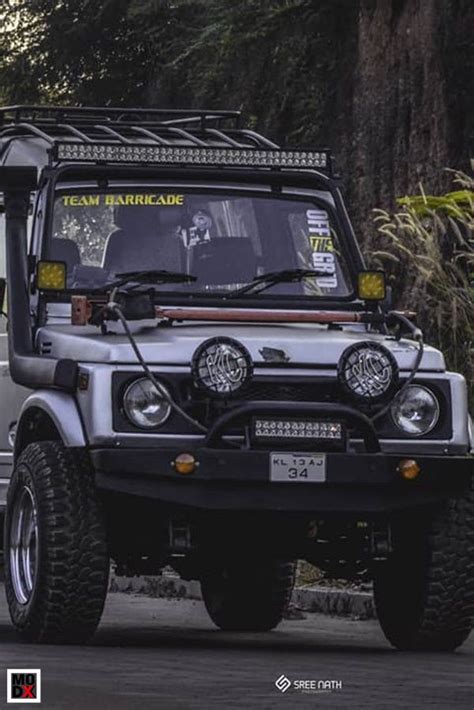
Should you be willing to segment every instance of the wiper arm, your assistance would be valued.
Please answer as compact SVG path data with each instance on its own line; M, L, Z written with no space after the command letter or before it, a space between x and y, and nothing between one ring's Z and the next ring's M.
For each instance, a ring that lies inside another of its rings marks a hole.
M116 274L117 280L106 285L107 288L119 288L129 283L137 285L146 284L185 283L191 283L198 279L194 276L189 274L178 272L173 272L165 270L145 270L141 271L125 272Z
M321 271L306 269L288 269L256 276L251 282L236 290L230 293L226 298L234 298L249 293L259 293L278 283L284 283L299 282L306 278L315 278L327 276L327 273Z

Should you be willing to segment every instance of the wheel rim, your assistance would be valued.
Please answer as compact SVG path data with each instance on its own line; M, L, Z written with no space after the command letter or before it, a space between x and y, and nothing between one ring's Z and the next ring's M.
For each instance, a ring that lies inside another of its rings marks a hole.
M38 551L38 534L36 505L32 491L27 486L23 486L18 495L14 504L10 534L10 549L9 553L11 577L15 596L20 604L27 604L31 597L37 575Z

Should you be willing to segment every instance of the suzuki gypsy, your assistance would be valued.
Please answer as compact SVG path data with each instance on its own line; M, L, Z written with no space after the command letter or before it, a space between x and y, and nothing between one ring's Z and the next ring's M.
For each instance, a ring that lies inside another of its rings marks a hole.
M169 565L185 579L200 579L204 602L212 620L222 629L265 632L279 624L292 592L296 559L306 559L337 579L373 578L377 613L386 638L399 649L455 649L469 635L474 597L474 513L472 435L465 378L447 370L442 353L425 343L410 314L393 311L382 271L368 271L350 223L328 150L283 149L241 124L239 112L17 106L0 109L0 169L2 266L4 279L0 431L2 491L7 491L4 537L5 586L12 622L26 640L77 644L90 638L99 623L107 591L111 559L118 575L158 574Z

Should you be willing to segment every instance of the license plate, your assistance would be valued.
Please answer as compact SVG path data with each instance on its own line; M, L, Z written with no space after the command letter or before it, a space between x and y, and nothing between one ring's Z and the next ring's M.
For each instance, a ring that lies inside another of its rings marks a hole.
M270 454L270 480L281 482L324 482L326 479L326 455L323 453L303 454L283 452L274 452Z

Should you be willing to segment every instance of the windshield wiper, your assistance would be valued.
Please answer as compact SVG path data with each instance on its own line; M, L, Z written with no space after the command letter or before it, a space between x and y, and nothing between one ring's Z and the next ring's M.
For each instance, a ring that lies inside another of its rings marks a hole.
M299 282L306 278L315 278L327 276L327 273L321 271L305 269L288 269L260 275L255 277L251 282L231 292L226 298L234 298L249 293L259 293L278 283L284 283Z
M141 271L125 272L116 274L118 279L105 286L108 288L119 288L129 283L137 285L150 284L156 285L160 284L179 283L190 283L196 281L198 278L192 275L180 272L173 272L165 270L145 270ZM132 288L136 287L132 285Z

